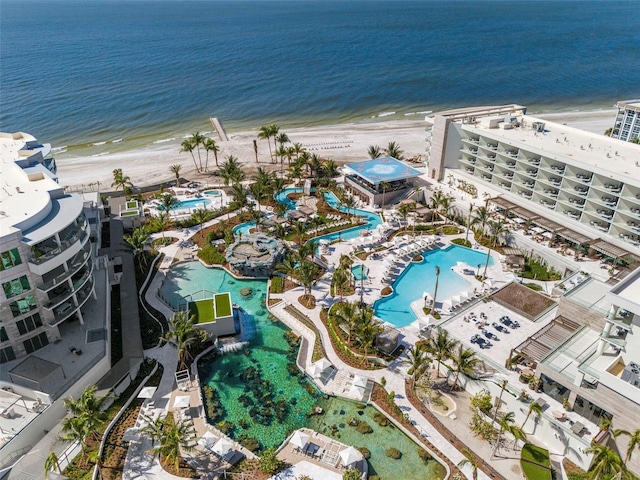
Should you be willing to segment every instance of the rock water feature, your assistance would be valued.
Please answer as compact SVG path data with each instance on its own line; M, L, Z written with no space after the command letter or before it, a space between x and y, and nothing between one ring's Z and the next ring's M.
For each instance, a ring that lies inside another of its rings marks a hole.
M242 349L222 355L215 353L199 361L199 371L206 411L209 421L226 434L253 450L280 445L293 430L305 426L319 431L339 441L369 451L370 474L379 476L380 480L393 480L400 477L406 480L433 480L444 477L445 469L421 449L373 408L337 398L324 398L296 367L295 363L299 345L297 337L275 318L271 317L265 307L266 293L266 282L258 280L239 280L220 269L207 269L198 262L176 265L163 285L162 295L171 300L203 288L218 292L230 291L235 302L241 306L245 313L242 324L248 342ZM386 450L396 448L401 454L398 459L387 457ZM239 291L250 287L252 295L243 297Z

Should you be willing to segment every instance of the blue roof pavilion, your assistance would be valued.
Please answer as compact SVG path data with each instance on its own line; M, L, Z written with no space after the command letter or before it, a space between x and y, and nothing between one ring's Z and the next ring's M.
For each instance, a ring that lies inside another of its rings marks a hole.
M421 172L392 157L386 157L347 164L344 167L347 173L345 183L350 186L353 192L373 206L388 203L408 189L412 187L412 179L421 175Z
M385 158L372 159L364 161L346 164L345 167L369 183L374 184L385 182L389 183L394 181L403 180L419 176L421 172L413 168L406 165L393 157L383 157Z

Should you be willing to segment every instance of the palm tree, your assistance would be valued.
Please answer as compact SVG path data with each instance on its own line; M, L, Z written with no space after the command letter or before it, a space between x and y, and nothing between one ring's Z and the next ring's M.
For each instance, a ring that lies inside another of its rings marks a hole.
M87 422L85 417L81 417L71 416L64 419L61 426L61 430L60 439L69 442L77 442L81 447L83 457L86 457L86 438L89 434Z
M318 275L319 271L318 267L315 263L308 261L302 261L297 270L299 279L302 284L304 288L304 295L306 296L311 294L311 290L313 283L316 279Z
M382 329L378 324L373 322L373 309L367 305L360 305L358 310L356 333L359 343L364 350L363 360L362 364L366 363L369 351L372 346L375 339Z
M192 134L191 140L192 144L197 151L199 164L199 167L198 171L201 172L203 171L200 152L200 147L203 143L205 137L197 131L196 132Z
M475 351L469 348L465 348L461 345L458 345L458 347L451 359L454 364L454 369L456 374L452 388L453 391L458 387L458 383L460 375L463 374L468 377L472 375L475 367L481 361L477 357Z
M124 175L122 169L114 169L112 173L113 173L114 182L110 185L116 189L114 190L122 189L125 194L128 194L133 186L132 182L130 181L130 177Z
M334 292L334 296L337 292L340 298L341 303L342 301L345 288L351 283L352 275L348 269L341 267L335 269L332 278L332 285Z
M389 186L389 183L384 181L383 180L380 184L381 187L383 191L382 203L381 207L384 208L385 203L385 199L386 191Z
M490 219L490 212L486 206L483 206L476 208L475 213L471 221L471 225L480 224L480 231L483 238L485 233L484 230L486 225Z
M285 278L291 278L293 274L296 270L298 266L298 262L294 259L293 255L287 255L276 267L276 271L285 275Z
M154 456L174 465L177 475L181 472L179 470L181 455L181 449L188 452L192 449L189 442L190 437L193 429L184 423L177 424L172 421L165 418L158 418L143 429L152 439L157 445L149 450Z
M257 163L259 163L258 156L258 147L257 140L253 139L253 146L256 162Z
M491 233L493 237L493 249L495 250L498 238L502 234L508 233L508 227L505 221L501 220L496 221L490 221L489 226L490 224ZM486 277L490 254L491 249L488 249L484 270L483 277L487 278Z
M620 456L606 445L600 444L594 444L583 452L586 454L594 454L591 466L588 471L587 480L610 480L617 477L620 478L634 478L629 476L625 465Z
M293 145L293 151L296 156L296 160L298 160L300 156L300 154L306 151L304 147L301 143L297 142L296 141Z
M205 223L209 217L209 213L206 209L202 208L197 208L199 209L194 210L191 216L194 221L199 225L199 231L201 231L203 226L203 223Z
M285 143L289 143L291 141L290 140L287 134L283 132L280 132L274 136L274 142L276 141L280 144L281 148Z
M97 470L98 478L99 479L101 480L103 478L102 473L102 459L99 450L94 450L88 454L87 458L87 462L95 464L96 470Z
M520 428L524 429L524 427L532 413L538 418L540 418L542 414L542 407L539 403L535 402L531 402L529 405L528 411L527 415Z
M234 183L231 188L231 193L237 206L239 207L242 213L243 209L248 203L248 197L249 191L240 183Z
M206 339L207 335L206 331L196 328L196 317L193 315L187 317L188 312L184 311L180 311L175 313L170 321L170 328L164 335L163 340L172 343L177 346L178 354L179 368L183 369L188 367L188 361L192 358L189 349L195 346Z
M267 141L270 154L271 162L273 162L273 156L271 146L270 139L272 135L271 132L270 125L263 125L262 127L261 125L258 135L258 139L266 139ZM257 145L256 147L253 148L256 150L256 157L257 155Z
M169 166L170 172L174 174L176 178L176 185L179 189L180 185L180 175L181 165L177 164L176 164Z
M372 159L380 158L382 156L382 152L379 146L371 145L370 147L369 145L367 152L368 156Z
M627 462L629 462L634 451L636 449L640 447L640 429L636 429L633 433L622 429L616 429L613 434L616 438L621 435L629 436L629 443L627 449L625 460Z
M407 353L407 357L401 362L409 367L408 372L411 376L411 389L413 392L416 383L420 378L424 372L425 368L429 363L430 361L425 348L419 345L415 345L410 347Z
M260 211L261 206L261 202L264 198L266 194L269 187L260 181L257 181L250 185L249 190L255 199L258 205L258 211Z
M338 166L334 160L328 159L324 162L323 168L326 177L333 178L339 176L339 170Z
M193 142L191 138L187 139L185 139L181 144L181 148L180 152L188 152L191 154L193 162L194 162L195 169L199 172L198 165L194 156L193 152L195 148L195 144Z
M178 203L178 199L174 196L168 193L166 193L161 195L160 200L161 204L160 205L160 209L162 212L169 213L172 208Z
M284 172L283 165L283 161L288 152L287 148L284 145L280 144L275 151L276 161L276 163L279 156L280 158L280 169L283 173Z
M209 170L208 169L208 155L210 151L213 152L216 165L218 167L218 157L217 155L220 150L220 148L212 138L206 138L203 143L203 146L205 150L207 155L206 154L205 171Z
M501 383L501 387L500 394L496 403L494 413L492 419L492 423L495 422L497 415L501 405L502 405L502 397L508 383L508 382L505 378ZM526 424L526 419L525 422ZM524 427L524 422L523 425Z
M461 452L465 458L457 464L459 468L463 468L467 464L471 466L472 472L472 480L478 480L478 470L479 464L474 454L468 449L464 448Z
M436 302L438 290L439 281L439 277L441 272L440 267L436 265L435 268L435 277L436 279L434 289L433 302L433 306L432 310L435 314L436 310Z
M352 216L351 211L351 209L355 209L355 200L353 196L349 195L347 196L346 196L342 202L343 206L347 209L347 213L350 217Z
M143 254L146 245L149 237L146 227L143 224L142 226L135 228L130 235L125 234L123 237L124 241L130 246L133 252L134 258L138 259L141 265L146 265L146 258Z
M450 338L448 331L439 327L438 329L436 337L430 337L427 349L432 356L433 354L437 367L437 377L440 378L440 372L439 367L442 362L450 357L457 343L455 339Z
M302 222L296 222L293 226L292 230L295 240L298 245L302 245L304 243L305 237L307 230L306 225Z
M403 153L404 153L400 148L399 144L398 144L394 141L390 142L389 142L387 147L385 150L386 154L390 157L392 157L398 160L402 160L403 158Z
M93 385L85 388L80 396L77 400L72 397L68 397L63 400L64 407L73 415L65 421L67 428L63 426L63 430L68 437L73 441L77 440L77 436L82 434L84 438L82 442L86 447L86 438L98 433L98 426L106 417L106 413L102 410L109 396L109 394L100 397L96 397L97 386Z
M161 211L157 216L153 217L151 222L153 226L162 232L162 238L165 239L165 231L169 229L173 224L173 220L170 215L168 211Z
M49 472L53 471L58 473L62 473L62 470L60 466L59 459L55 451L51 451L45 460L44 465L44 476L46 480L49 476Z
M351 345L351 337L354 330L357 321L356 316L357 311L355 303L347 302L343 302L338 305L335 312L336 317L347 325L348 333L347 332L348 337L347 339L349 347Z
M515 420L515 413L511 411L506 413L500 418L499 423L499 431L496 439L496 443L494 449L492 453L492 458L496 454L501 442L502 436L505 430L509 430L512 425L514 424Z
M223 178L225 185L229 185L230 180L232 180L236 174L236 172L241 171L239 162L238 162L237 158L232 155L229 155L219 169L219 173Z

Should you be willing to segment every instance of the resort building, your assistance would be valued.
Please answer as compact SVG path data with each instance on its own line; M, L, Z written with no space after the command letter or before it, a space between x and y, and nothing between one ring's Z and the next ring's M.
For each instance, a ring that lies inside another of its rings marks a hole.
M635 142L637 143L640 138L640 99L625 101L618 102L616 106L618 110L614 124L611 131L611 138L614 138L629 142Z
M382 206L394 203L410 191L416 184L417 178L421 175L420 171L408 166L393 157L386 157L348 164L344 165L345 177L345 187L350 190L362 200L371 206Z
M193 315L199 328L206 331L210 336L220 336L233 335L237 332L234 323L233 305L230 292L216 293L212 297L199 300L193 300L188 303L189 316Z
M2 213L0 217L2 288L0 295L0 311L2 318L0 360L3 363L36 351L60 338L60 325L66 321L76 320L83 323L81 308L92 295L95 299L91 238L92 230L85 211L89 210L93 221L94 237L98 235L99 224L95 202L85 202L82 195L65 193L55 177L55 160L48 158L51 146L39 144L31 135L19 134L2 134L0 174L6 183L0 194Z
M608 137L545 121L525 114L527 109L517 104L502 107L476 108L443 112L427 118L427 155L429 177L442 182L446 169L486 190L498 193L496 204L522 218L518 211L523 210L527 222L545 221L550 225L541 226L555 234L567 230L567 239L583 246L587 245L613 258L620 258L630 253L639 254L640 248L640 146L630 143L622 143Z

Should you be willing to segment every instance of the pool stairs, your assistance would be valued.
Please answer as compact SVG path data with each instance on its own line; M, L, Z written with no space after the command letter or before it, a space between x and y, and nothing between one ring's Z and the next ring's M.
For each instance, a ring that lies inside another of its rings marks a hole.
M219 353L223 354L238 351L242 349L246 346L247 346L249 342L232 342L234 343L224 344L222 346L218 347Z

